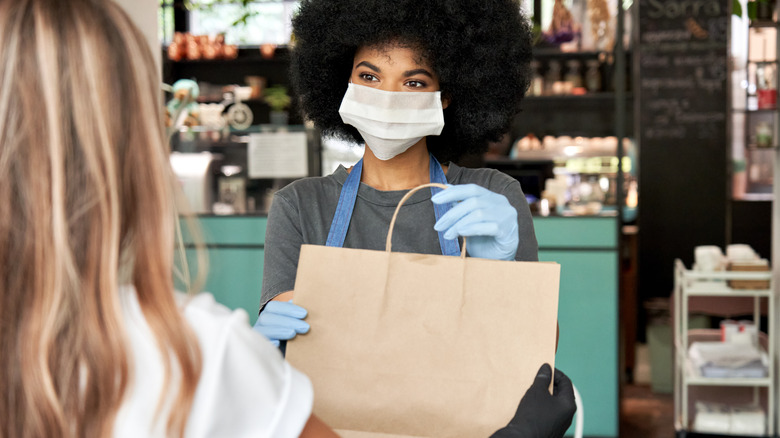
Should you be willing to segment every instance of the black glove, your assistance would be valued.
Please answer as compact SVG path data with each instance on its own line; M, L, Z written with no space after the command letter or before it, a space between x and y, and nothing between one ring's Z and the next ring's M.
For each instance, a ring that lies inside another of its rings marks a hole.
M533 383L522 398L514 417L507 426L494 433L491 438L561 438L572 423L572 419L576 411L575 397L571 381L564 373L556 369L554 374L553 395L549 393L548 388L551 375L551 369L549 364L543 364L539 371Z

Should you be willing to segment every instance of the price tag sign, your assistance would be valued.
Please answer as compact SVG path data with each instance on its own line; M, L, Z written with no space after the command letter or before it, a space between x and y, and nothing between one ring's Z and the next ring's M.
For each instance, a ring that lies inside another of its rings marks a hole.
M276 132L272 133L251 133L248 148L248 178L298 178L308 176L307 140L305 132Z

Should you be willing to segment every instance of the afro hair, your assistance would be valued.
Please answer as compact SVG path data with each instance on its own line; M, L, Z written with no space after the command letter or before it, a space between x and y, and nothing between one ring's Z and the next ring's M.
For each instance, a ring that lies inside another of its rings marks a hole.
M355 54L358 48L376 46L397 42L416 49L426 59L438 76L443 96L450 98L450 105L444 111L445 125L441 135L427 137L428 148L439 161L455 160L464 155L484 152L489 142L499 140L508 130L513 117L519 112L520 103L529 85L532 37L530 24L521 12L519 2L515 0L302 0L293 22L295 42L291 60L291 80L305 117L314 122L325 134L359 142L363 141L356 129L342 122L338 109L347 87Z

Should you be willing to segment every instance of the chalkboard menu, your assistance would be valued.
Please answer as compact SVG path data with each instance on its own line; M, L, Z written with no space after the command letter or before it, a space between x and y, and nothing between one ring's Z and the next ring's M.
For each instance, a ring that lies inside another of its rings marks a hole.
M728 82L728 40L730 20L730 0L638 0L638 34L635 42L636 94L635 132L638 138L640 191L639 204L639 298L668 297L673 287L674 259L679 258L691 267L695 245L725 245L727 233L729 140L727 134L729 101Z
M725 133L727 94L726 81L728 72L727 55L730 14L726 0L640 0L639 32L640 116L640 135L644 141L661 141L721 138Z

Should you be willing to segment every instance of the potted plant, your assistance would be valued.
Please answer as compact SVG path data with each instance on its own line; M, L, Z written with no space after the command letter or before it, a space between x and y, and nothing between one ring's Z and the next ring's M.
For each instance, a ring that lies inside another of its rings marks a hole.
M184 5L187 10L200 10L211 11L216 6L229 5L238 6L238 14L230 26L246 25L249 18L250 18L259 14L259 12L250 8L253 3L258 3L269 0L184 0ZM162 0L161 5L164 3Z
M768 22L772 22L773 6L773 1L771 4L769 0L749 0L747 3L747 16L751 21ZM742 6L739 0L732 0L732 14L741 18L743 15L743 11Z
M288 122L288 113L285 109L291 104L291 99L287 92L287 88L281 85L276 85L266 89L264 100L269 106L271 110L270 115L271 124L278 125L286 125Z

